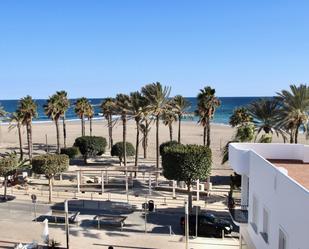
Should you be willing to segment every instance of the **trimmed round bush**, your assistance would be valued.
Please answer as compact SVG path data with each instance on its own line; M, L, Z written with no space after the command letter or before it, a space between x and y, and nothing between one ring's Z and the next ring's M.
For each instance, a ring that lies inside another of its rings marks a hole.
M74 147L78 147L80 152L83 156L85 161L86 164L87 162L87 158L94 156L101 155L105 153L105 149L107 145L107 142L105 138L104 137L90 136L84 136L76 138L74 145Z
M61 154L43 154L45 155L41 155L33 157L32 162L32 169L34 173L39 174L44 174L48 179L53 177L56 174L63 172L67 170L69 166L69 158L67 155Z
M112 146L111 153L112 156L118 156L120 161L120 165L121 165L124 155L123 142L118 142ZM126 156L134 156L135 154L135 149L133 145L131 143L127 142L126 143Z
M164 148L167 147L178 145L179 145L178 141L172 140L173 141L168 141L161 144L159 148L160 154L162 156L164 152Z
M76 147L72 146L74 147L61 148L61 152L59 153L69 156L70 159L74 159L75 158L80 154L79 149L80 148Z

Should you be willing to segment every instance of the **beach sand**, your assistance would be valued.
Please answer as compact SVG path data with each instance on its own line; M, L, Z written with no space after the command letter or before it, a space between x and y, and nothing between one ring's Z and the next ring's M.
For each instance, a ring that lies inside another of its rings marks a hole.
M228 175L232 172L227 164L221 165L222 155L221 157L222 150L225 144L230 141L236 130L226 125L212 124L211 127L211 147L213 155L213 169L212 174L215 175L221 174ZM34 154L42 153L45 149L46 137L47 136L48 143L52 149L55 149L56 141L56 137L55 126L53 122L47 122L43 123L33 123L33 132ZM182 143L187 144L202 144L203 140L203 128L193 121L182 122ZM7 124L2 124L1 127L0 148L0 152L15 150L18 152L19 148L18 141L18 135L16 129L9 132ZM81 126L80 121L67 121L67 146L71 146L74 142L75 138L81 135ZM93 135L98 136L104 136L108 141L108 130L106 120L93 120ZM155 159L155 135L156 133L155 124L152 125L149 137L148 157L154 159ZM127 140L135 146L136 132L136 126L134 120L129 120L127 128ZM120 120L114 125L113 133L114 143L122 140L122 124ZM160 123L160 144L169 140L169 128ZM177 140L178 128L178 123L175 123L173 127L174 133L174 139ZM24 148L27 149L26 136L26 132L24 127L23 134L23 138ZM308 143L303 134L300 134L300 143ZM274 135L273 142L283 142L282 139ZM86 135L89 135L89 122L86 122ZM61 126L61 145L63 145L62 124ZM143 150L140 144L140 156L143 157Z

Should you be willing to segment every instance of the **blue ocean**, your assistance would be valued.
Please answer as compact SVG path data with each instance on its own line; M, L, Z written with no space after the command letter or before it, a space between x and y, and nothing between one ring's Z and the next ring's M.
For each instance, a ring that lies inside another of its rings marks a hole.
M215 116L213 122L221 124L228 124L229 118L233 111L236 107L245 106L261 97L220 97L221 102L221 106L216 110ZM44 113L43 105L46 103L46 99L37 99L36 102L38 106L38 116L34 121L49 121L48 117ZM14 112L18 105L18 100L0 100L0 103L7 112ZM95 110L95 117L99 118L101 112L100 105L104 98L95 98L93 99L89 99ZM77 99L71 99L71 106L66 115L67 119L71 120L78 119L74 112L74 104ZM191 108L187 111L192 112L196 109L197 101L195 97L188 97L187 99L191 104ZM197 120L197 116L192 119ZM191 118L186 120L192 120Z

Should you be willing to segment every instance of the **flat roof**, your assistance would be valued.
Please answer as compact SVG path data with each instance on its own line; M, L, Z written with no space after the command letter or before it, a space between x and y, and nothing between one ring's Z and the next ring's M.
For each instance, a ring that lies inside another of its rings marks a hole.
M270 162L277 167L280 167L286 169L288 173L288 175L308 190L309 190L309 163L304 163L303 161L299 160L295 160L277 159L266 159Z

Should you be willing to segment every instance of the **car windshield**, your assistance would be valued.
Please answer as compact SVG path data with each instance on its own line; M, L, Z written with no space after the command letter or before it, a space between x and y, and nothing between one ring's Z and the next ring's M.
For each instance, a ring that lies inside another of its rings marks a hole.
M213 223L215 223L219 220L214 216L216 215L210 214L206 214L205 216L207 220Z

